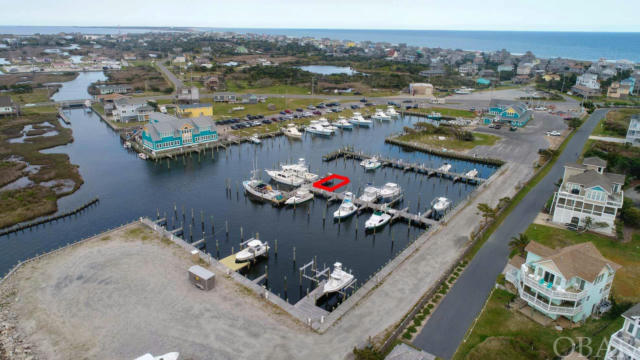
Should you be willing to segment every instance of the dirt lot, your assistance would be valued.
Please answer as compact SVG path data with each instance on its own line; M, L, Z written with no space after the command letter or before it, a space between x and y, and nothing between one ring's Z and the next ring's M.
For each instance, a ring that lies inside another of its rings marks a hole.
M150 92L161 92L171 87L171 86L160 73L152 65L138 65L128 67L121 70L115 70L106 72L108 79L107 83L112 84L127 84L132 86L135 91L140 90Z

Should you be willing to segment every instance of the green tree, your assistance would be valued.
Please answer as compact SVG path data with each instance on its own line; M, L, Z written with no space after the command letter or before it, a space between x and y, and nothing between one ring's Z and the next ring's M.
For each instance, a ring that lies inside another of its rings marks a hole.
M497 212L496 209L490 207L488 204L484 203L480 203L479 205L478 203L477 209L479 210L483 217L486 224L490 219L493 220L497 216Z
M530 241L530 240L526 234L522 233L520 233L516 238L514 235L508 245L512 251L516 251L519 255L524 256L526 252L525 251L526 246L527 246Z

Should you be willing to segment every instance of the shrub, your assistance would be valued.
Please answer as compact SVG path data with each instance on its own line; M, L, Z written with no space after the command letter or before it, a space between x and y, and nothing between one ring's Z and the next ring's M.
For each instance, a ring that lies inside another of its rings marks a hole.
M410 332L406 331L405 331L402 336L404 339L411 340L412 336Z
M412 333L416 333L417 331L416 327L412 325L408 327L407 330L408 332Z
M427 309L431 310L432 309L434 308L434 304L429 303L428 305L427 303Z
M415 326L420 326L422 322L418 317L415 317L413 320L414 327Z

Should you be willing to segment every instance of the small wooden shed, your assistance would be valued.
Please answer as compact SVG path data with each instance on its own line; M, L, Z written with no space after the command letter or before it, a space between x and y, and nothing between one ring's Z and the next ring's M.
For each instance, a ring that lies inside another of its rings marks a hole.
M215 278L215 274L208 270L198 265L193 265L195 266L190 267L188 273L189 277L189 281L194 285L202 290L208 291L214 287Z

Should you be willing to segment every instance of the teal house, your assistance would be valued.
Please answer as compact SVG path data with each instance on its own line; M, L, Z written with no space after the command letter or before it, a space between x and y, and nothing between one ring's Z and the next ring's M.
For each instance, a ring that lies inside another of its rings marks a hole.
M153 152L157 152L202 144L211 143L218 140L218 135L215 123L211 117L203 116L188 118L180 118L166 114L155 112L149 115L149 122L144 126L141 138L142 145Z
M533 115L532 111L527 108L526 104L521 102L495 99L492 99L490 103L488 113L494 117L492 121L504 123L508 123L513 126L520 127L524 127ZM488 118L485 118L484 123L491 122Z
M476 84L482 86L489 86L491 83L491 81L487 79L483 78L479 78L476 80Z

